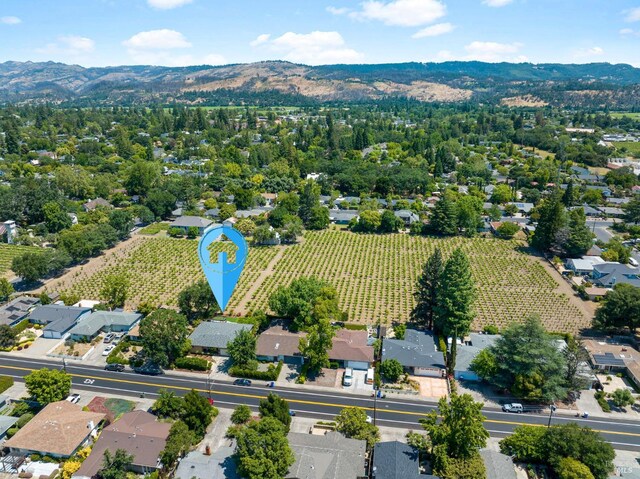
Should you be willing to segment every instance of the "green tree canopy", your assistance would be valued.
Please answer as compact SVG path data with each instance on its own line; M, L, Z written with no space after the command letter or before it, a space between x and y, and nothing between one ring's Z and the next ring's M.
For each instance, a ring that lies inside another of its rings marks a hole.
M377 426L368 421L366 410L355 407L348 407L341 410L336 419L337 426L336 429L347 437L362 440L366 440L369 447L373 447L374 444L380 440L380 434Z
M404 371L402 364L398 360L394 359L388 359L381 362L380 369L381 375L387 379L392 382L397 382L400 377Z
M256 337L250 330L240 330L231 342L227 343L227 350L231 358L234 365L242 368L246 367L256 360Z
M212 421L213 417L217 412L210 403L209 400L193 389L184 396L184 410L181 419L195 435L199 439L203 438L207 428Z
M174 311L165 309L158 309L141 320L140 327L140 334L145 356L159 366L166 367L173 363L177 358L181 357L189 350L190 346L188 339L187 320L183 315L179 314Z
M451 198L449 194L445 193L437 202L430 218L429 229L436 234L446 236L455 235L458 231L458 212L456 204Z
M640 324L640 288L629 284L621 283L615 285L613 289L606 294L603 302L596 312L594 320L594 326L601 328L612 328L616 329L627 328L634 333Z
M237 446L236 453L239 473L246 479L280 479L285 476L295 459L286 436L285 426L274 417L265 417L261 421L253 422L239 431L236 437Z
M333 344L332 340L335 335L335 331L328 318L320 318L317 323L313 324L308 329L308 334L300 339L299 350L306 359L310 371L317 372L322 368L329 366L329 357L328 353L331 349Z
M213 313L219 310L219 308L211 289L207 281L203 280L195 283L187 287L180 292L178 296L178 305L181 314L185 315L190 321L207 318Z
M126 472L129 470L133 463L134 458L126 450L118 448L113 454L110 450L105 450L104 454L102 467L98 472L98 477L101 479L124 479L126 476Z
M110 275L105 278L103 287L100 293L101 298L106 305L111 309L124 307L127 297L130 283L127 277L123 274L118 274L116 275Z
M422 273L418 279L415 294L416 304L411 313L411 320L424 325L429 329L433 329L434 324L434 320L437 304L437 297L444 268L444 262L440 248L436 248L425 264Z
M561 192L557 191L550 197L544 201L538 209L539 217L538 223L532 241L532 246L537 249L544 252L549 251L556 242L556 237L558 233L566 224L566 214L562 200Z
M278 420L284 427L288 434L292 418L290 414L288 402L284 399L273 393L270 393L265 399L261 399L259 405L260 418L272 417Z
M68 396L71 386L71 376L62 370L42 368L44 369L34 370L25 377L25 384L28 392L35 400L42 405L46 405L50 403L63 400Z
M15 330L9 325L4 324L0 326L0 349L8 349L12 348L15 344L17 335Z

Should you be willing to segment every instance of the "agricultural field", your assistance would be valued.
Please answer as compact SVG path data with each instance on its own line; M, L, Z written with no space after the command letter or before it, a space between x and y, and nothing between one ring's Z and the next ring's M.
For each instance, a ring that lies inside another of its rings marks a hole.
M13 258L28 251L41 251L41 248L37 247L23 246L13 245L1 243L0 246L0 276L4 276L10 270Z
M610 115L613 118L620 118L625 117L625 116L633 119L636 120L640 119L640 113L636 112L632 113L628 112L611 112Z
M611 142L619 152L622 148L626 149L626 152L636 157L640 156L640 142Z
M519 242L480 238L469 239L458 237L443 239L416 237L402 234L388 235L361 235L335 230L307 232L300 245L250 248L247 265L226 311L229 315L241 315L252 309L267 309L268 296L280 285L286 285L296 277L314 275L332 283L337 289L341 307L348 312L350 321L372 324L407 321L414 304L413 292L416 280L426 259L438 245L447 256L458 246L469 255L477 288L475 330L491 324L501 327L535 312L549 329L555 331L575 331L590 324L590 320L568 295L560 291L559 285L539 260L525 254ZM204 278L197 257L197 242L193 240L162 238L146 238L130 250L114 253L99 270L90 272L76 271L59 290L76 292L84 298L97 298L106 275L123 272L131 280L131 289L127 307L134 307L144 301L175 307L178 292L194 281Z

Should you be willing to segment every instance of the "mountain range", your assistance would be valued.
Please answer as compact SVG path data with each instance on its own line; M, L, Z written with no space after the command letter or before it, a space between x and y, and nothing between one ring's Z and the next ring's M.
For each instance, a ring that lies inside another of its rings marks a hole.
M551 64L462 62L308 66L279 61L219 66L168 67L148 66L123 66L91 68L52 62L33 63L8 61L0 65L0 103L28 103L45 101L58 104L83 106L120 105L163 103L167 104L180 103L194 105L267 104L299 105L332 102L354 102L379 101L390 98L405 98L423 102L481 102L521 106L580 106L631 109L640 107L640 69L624 64L593 63L589 64Z

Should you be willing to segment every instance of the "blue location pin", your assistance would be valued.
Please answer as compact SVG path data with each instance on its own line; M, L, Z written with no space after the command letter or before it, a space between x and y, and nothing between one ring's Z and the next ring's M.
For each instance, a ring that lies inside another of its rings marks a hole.
M247 243L241 233L232 227L219 225L206 229L200 240L198 249L200 262L204 273L220 308L224 311L242 272L247 259L248 249ZM236 246L235 262L229 264L226 250L218 253L218 257L212 260L209 248L211 244L224 235Z

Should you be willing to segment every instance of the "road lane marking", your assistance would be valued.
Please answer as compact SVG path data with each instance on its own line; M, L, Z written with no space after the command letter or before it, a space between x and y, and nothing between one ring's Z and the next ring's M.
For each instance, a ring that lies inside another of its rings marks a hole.
M70 373L72 377L92 379L109 382L115 382L150 387L188 391L193 390L203 393L208 393L208 389L203 389L180 386L176 386L114 378L108 378ZM373 411L373 407L366 407L327 403L318 401L313 401L293 399L286 399L291 403L312 405L335 408L358 407L367 411ZM500 424L518 426L525 426L546 427L546 424L537 424L491 419L485 418L485 423ZM267 396L214 390L211 392L216 395L223 395L256 399L263 399ZM381 413L397 414L424 417L426 413L386 409L382 409ZM604 434L609 434L636 437L640 437L640 433L636 433L594 429L594 431ZM14 366L1 365L0 368L12 369L26 371L34 371L30 368ZM385 420L389 422L395 422L392 420Z

